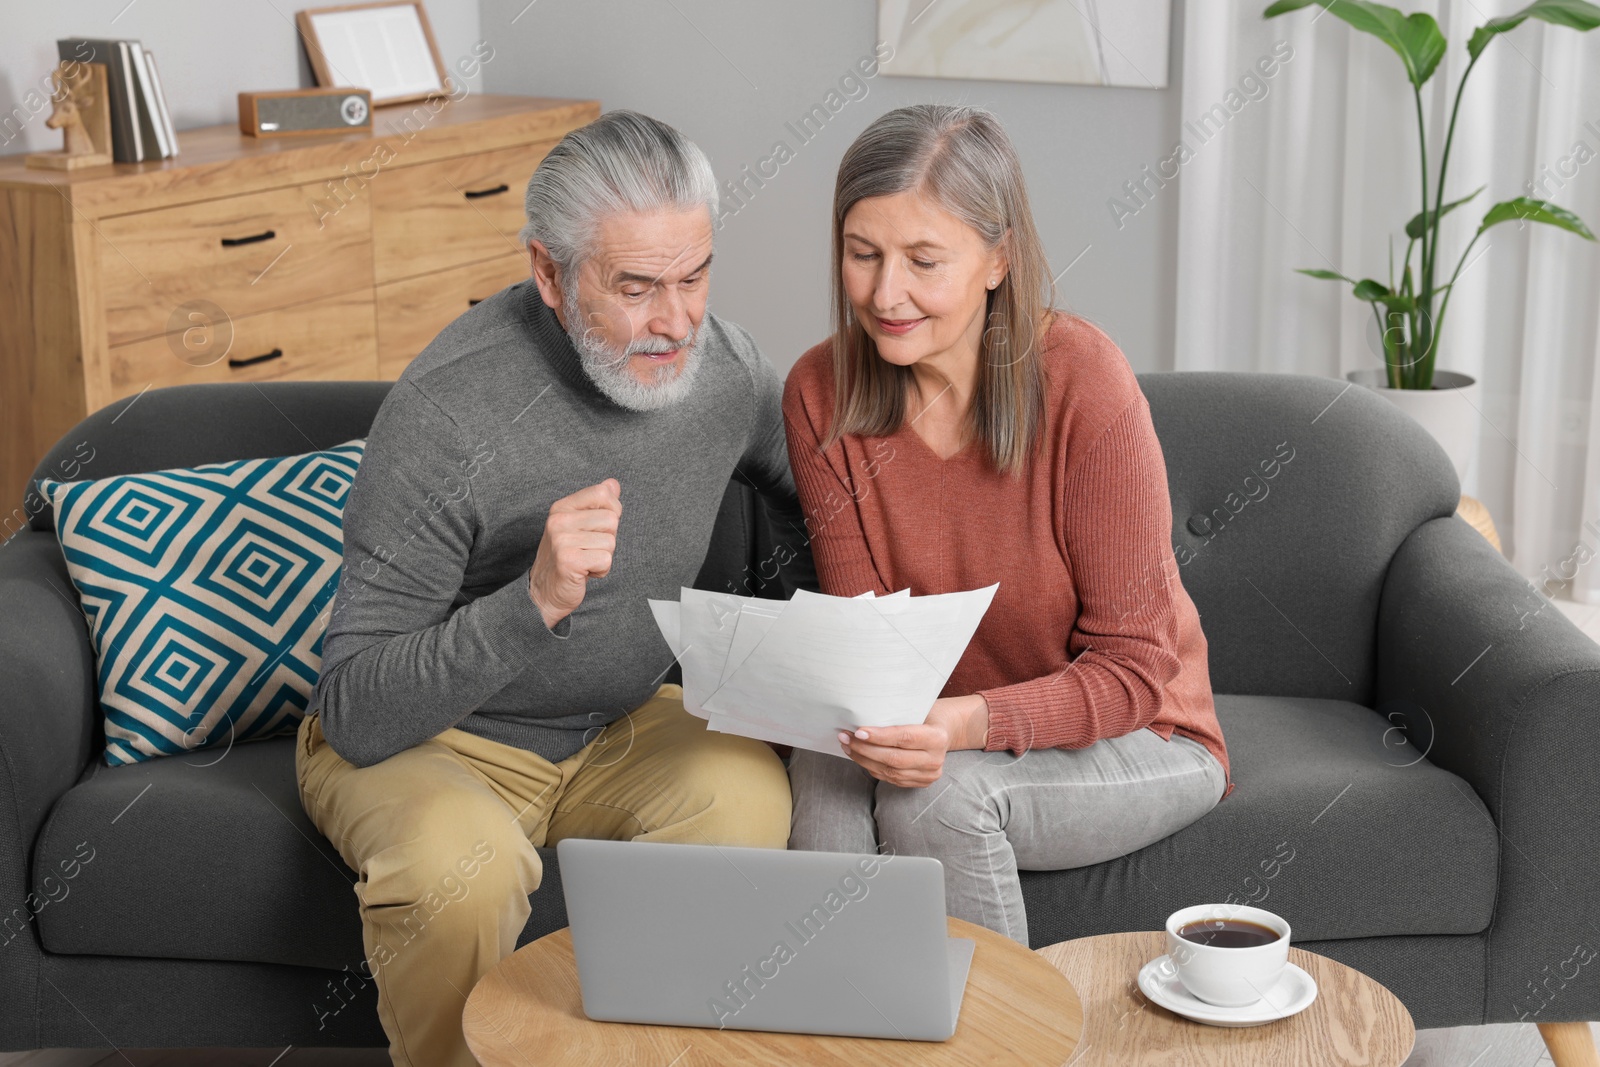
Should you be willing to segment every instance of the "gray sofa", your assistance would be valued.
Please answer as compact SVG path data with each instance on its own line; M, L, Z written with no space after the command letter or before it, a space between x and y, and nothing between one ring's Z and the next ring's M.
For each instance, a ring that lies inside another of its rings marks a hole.
M1289 918L1299 945L1358 967L1393 989L1422 1027L1527 1019L1542 1022L1600 1019L1600 983L1586 964L1596 937L1595 829L1600 823L1600 651L1456 516L1457 480L1444 455L1420 429L1371 392L1325 379L1281 375L1166 374L1141 376L1166 457L1181 577L1201 613L1237 790L1206 817L1158 844L1092 868L1023 874L1034 945L1111 931L1154 929L1180 905L1228 899L1258 903ZM112 769L101 763L93 654L47 509L0 549L0 1048L151 1046L384 1046L371 983L361 977L362 941L351 872L298 806L290 737L239 745L221 761L204 752ZM95 451L80 478L304 451L364 435L389 383L337 382L191 386L157 390L89 416L38 464L41 477L88 441ZM774 542L749 489L732 482L700 586L760 590ZM554 851L550 849L523 942L565 925Z

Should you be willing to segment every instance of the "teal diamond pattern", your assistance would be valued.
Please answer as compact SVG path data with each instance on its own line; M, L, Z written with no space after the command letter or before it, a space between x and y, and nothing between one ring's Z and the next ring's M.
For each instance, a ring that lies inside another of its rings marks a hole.
M324 621L319 610L337 591L342 564L342 516L366 443L360 438L330 449L298 456L240 461L78 482L43 481L40 488L54 504L57 534L96 649L100 702L105 722L107 764L114 765L293 732L307 708L320 670Z

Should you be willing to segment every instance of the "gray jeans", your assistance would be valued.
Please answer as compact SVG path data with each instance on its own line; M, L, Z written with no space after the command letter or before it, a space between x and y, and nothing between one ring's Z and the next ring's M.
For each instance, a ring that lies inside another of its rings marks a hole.
M943 863L947 913L993 930L1030 947L1018 869L1055 870L1091 865L1130 853L1173 834L1211 810L1221 798L1226 779L1219 761L1200 743L1174 734L1169 743L1147 728L1077 749L1034 749L1018 757L1009 752L957 751L947 754L941 777L926 788L905 788L875 779L852 760L796 748L788 765L793 797L790 849L860 853L878 852L880 842L898 854L932 856Z

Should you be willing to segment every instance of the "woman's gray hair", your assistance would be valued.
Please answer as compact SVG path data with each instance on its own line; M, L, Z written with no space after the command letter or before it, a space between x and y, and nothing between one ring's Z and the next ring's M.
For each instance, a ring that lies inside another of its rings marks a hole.
M528 184L525 197L526 224L519 235L524 246L538 239L565 275L590 254L593 233L602 217L626 211L686 210L704 204L714 222L717 214L718 194L711 165L703 150L671 126L632 110L617 109L566 135L539 163Z
M1052 317L1057 293L1032 215L1019 158L996 116L984 108L930 103L907 106L886 113L867 126L845 153L838 170L834 200L832 246L834 418L822 446L828 448L843 434L886 435L900 428L906 413L906 394L912 371L880 359L873 341L856 318L843 283L844 222L851 209L862 200L913 191L929 197L977 232L987 250L1004 249L1008 272L987 298L985 328L980 340L980 371L970 414L973 429L1000 471L1019 471L1043 438L1045 385L1038 347Z

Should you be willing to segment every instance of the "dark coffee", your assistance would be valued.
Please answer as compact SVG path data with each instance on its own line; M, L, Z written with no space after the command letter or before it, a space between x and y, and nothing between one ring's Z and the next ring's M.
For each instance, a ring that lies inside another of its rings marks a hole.
M1280 935L1277 931L1261 924L1245 920L1216 918L1192 921L1181 926L1177 931L1179 936L1188 941L1207 946L1227 948L1247 948L1264 946L1277 941Z

